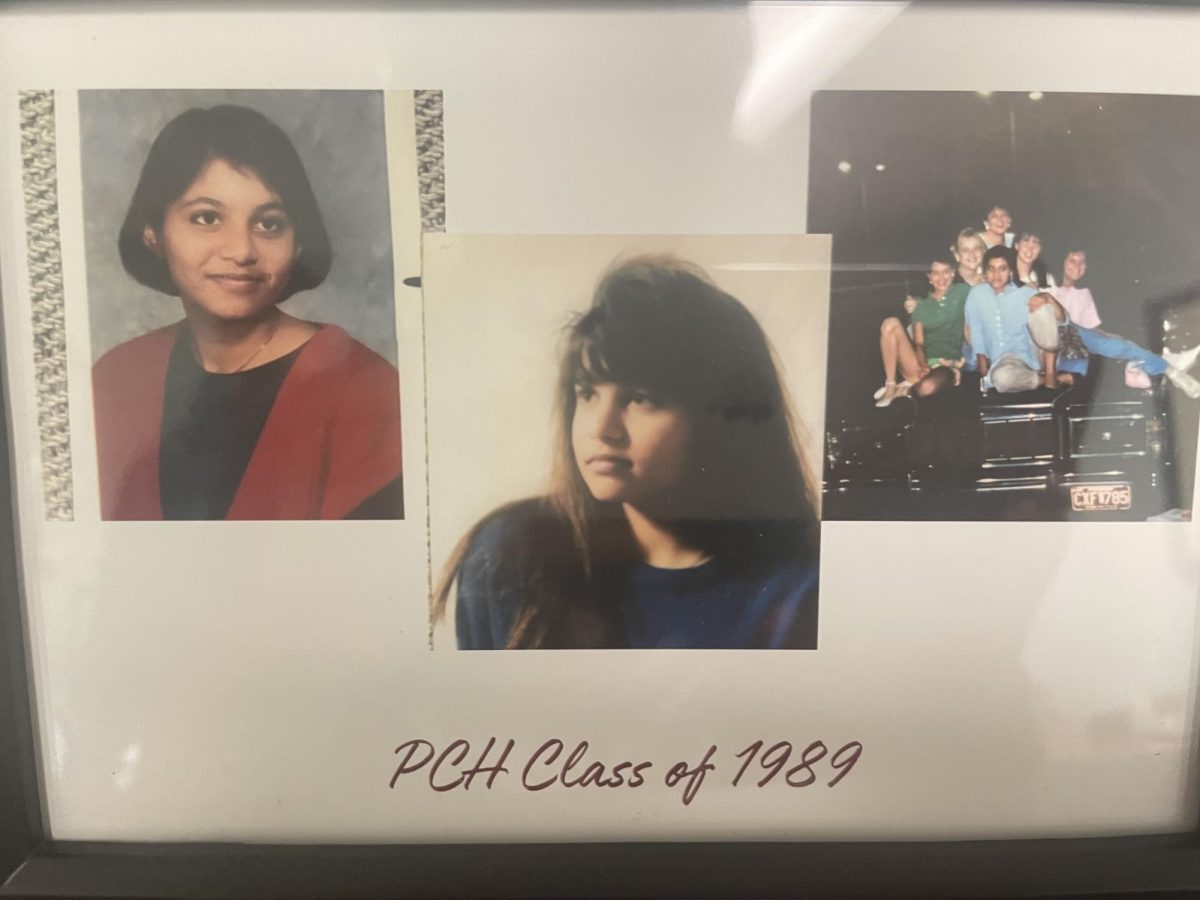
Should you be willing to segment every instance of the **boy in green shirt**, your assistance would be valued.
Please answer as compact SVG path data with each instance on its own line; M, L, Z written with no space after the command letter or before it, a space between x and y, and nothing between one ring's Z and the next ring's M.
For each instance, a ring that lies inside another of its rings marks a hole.
M875 393L876 407L887 407L895 397L907 395L911 390L918 396L927 396L959 383L963 363L964 311L969 285L954 283L955 265L947 260L934 259L927 274L931 287L931 293L919 301L912 314L913 336L911 343L903 325L894 317L886 318L881 327L880 347L885 376L885 385ZM903 376L903 382L896 383L897 368Z
M912 315L915 348L919 362L923 355L928 367L948 366L961 367L963 362L964 310L970 286L964 283L951 284L938 298L936 291L920 300Z

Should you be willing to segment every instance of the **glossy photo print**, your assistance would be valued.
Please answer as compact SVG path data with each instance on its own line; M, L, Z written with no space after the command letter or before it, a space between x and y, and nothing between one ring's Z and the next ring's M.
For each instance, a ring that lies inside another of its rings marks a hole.
M1200 268L1195 251L1200 185L1192 174L1200 133L1200 97L1038 92L829 92L815 94L812 107L809 229L834 236L824 480L826 519L1187 521L1191 519L1200 392Z
M425 241L429 375L430 509L435 577L433 623L438 645L463 649L815 649L817 645L820 533L813 436L820 422L827 286L826 238L438 237Z
M80 115L93 390L101 517L107 520L403 519L400 400L384 103L380 91L81 91Z

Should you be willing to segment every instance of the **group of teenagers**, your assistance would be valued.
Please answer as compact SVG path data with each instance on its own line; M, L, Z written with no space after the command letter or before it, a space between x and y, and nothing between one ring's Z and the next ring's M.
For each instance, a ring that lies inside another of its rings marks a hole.
M1179 353L1155 353L1135 343L1100 329L1101 320L1090 290L1080 284L1087 271L1086 250L1071 245L1064 258L1060 280L1056 280L1042 258L1042 241L1034 231L1011 231L1012 218L1004 207L993 207L984 220L982 229L961 229L948 256L934 258L927 273L931 291L920 300L907 296L904 307L911 320L907 328L897 316L882 321L879 346L886 381L874 394L875 406L886 407L898 396L928 396L961 383L962 371L979 372L981 389L1007 393L1069 385L1087 372L1089 355L1126 362L1126 382L1136 388L1150 388L1152 377L1165 377L1192 399L1200 398L1200 382L1187 372L1200 356L1200 345Z

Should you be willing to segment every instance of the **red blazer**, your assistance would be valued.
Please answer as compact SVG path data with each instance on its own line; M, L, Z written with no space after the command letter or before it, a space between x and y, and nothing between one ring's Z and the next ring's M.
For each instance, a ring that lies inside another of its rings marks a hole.
M400 411L398 373L391 364L334 325L325 325L304 345L281 386L227 514L229 520L340 519L402 474ZM159 458L167 366L180 326L181 322L125 342L104 355L92 369L102 520L161 520Z

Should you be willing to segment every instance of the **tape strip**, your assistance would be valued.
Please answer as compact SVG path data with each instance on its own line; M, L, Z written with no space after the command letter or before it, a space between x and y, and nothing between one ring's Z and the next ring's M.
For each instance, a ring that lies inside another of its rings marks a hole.
M445 198L443 92L438 90L414 90L417 160L422 226L422 232L445 232Z
M64 301L56 160L56 144L53 91L22 91L19 96L21 143L28 265L34 341L35 375L46 519L69 521L74 519L72 463L70 439Z

